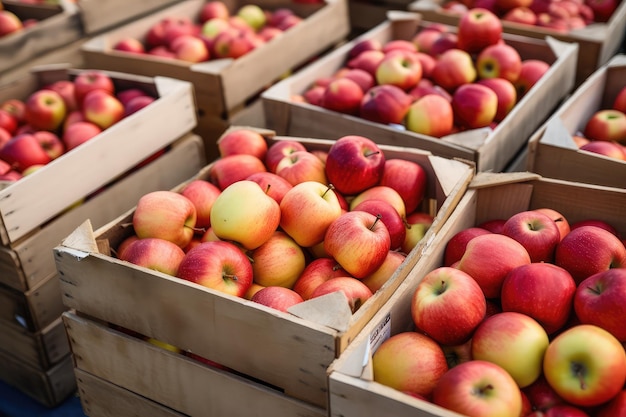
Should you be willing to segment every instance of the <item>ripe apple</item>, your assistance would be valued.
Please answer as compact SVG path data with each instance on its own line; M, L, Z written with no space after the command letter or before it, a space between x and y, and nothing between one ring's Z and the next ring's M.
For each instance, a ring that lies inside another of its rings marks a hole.
M138 39L133 37L127 37L119 40L114 44L112 49L116 51L138 54L143 54L146 52L144 44Z
M103 90L108 92L112 95L115 95L116 89L112 78L105 72L97 70L85 70L76 75L74 79L75 97L77 106L81 108L85 96L91 91L97 89Z
M461 85L475 81L477 77L477 72L471 55L465 51L457 48L453 48L446 51L439 56L435 65L432 71L432 78L435 83L449 92L453 92Z
M626 86L620 88L616 96L615 97L611 107L616 110L626 113Z
M188 34L178 36L170 42L170 49L174 54L176 59L192 63L197 63L206 61L210 59L210 53L204 41L197 36Z
M270 286L259 289L250 299L251 301L285 312L287 312L290 307L304 301L300 295L291 289L279 286Z
M25 102L19 99L12 98L2 102L0 105L0 109L6 111L13 116L16 120L18 124L23 124L25 121Z
M519 6L521 7L515 7L507 11L501 18L502 21L521 24L531 25L535 25L537 21L537 16L533 10L528 7Z
M133 214L132 222L135 233L140 239L147 238L159 238L170 241L182 248L187 247L193 236L197 217L195 207L191 201L179 193L172 191L161 190L147 193L140 198Z
M541 78L550 69L550 65L544 61L536 59L526 59L522 61L522 66L519 77L514 83L515 87L516 87L518 100L522 98Z
M512 83L517 80L521 71L522 61L520 54L515 48L502 42L487 46L481 50L476 59L476 64L478 77L483 79L490 78L503 78Z
M305 151L307 150L304 145L300 142L293 140L288 139L275 142L268 148L264 162L269 172L276 173L276 167L280 161L283 157L292 153L296 151Z
M371 50L366 50L360 53L355 57L350 59L345 65L349 68L356 68L364 70L371 74L373 76L375 76L377 68L381 61L385 58L386 54L380 50L373 49Z
M626 413L626 389L622 389L615 397L605 404L601 406L598 412L597 417L602 417L621 416Z
M343 67L337 71L334 78L348 78L356 82L361 88L364 93L370 89L375 86L375 80L373 75L366 71L358 68L351 68Z
M485 296L476 281L466 273L457 269L448 267L439 267L426 274L413 293L411 304L411 315L416 327L427 334L442 345L457 345L468 341L477 327L485 319L486 307Z
M403 39L393 39L385 42L382 46L382 51L386 53L392 51L399 50L413 52L417 52L417 48L415 44L409 40Z
M399 87L389 84L375 86L366 91L361 101L358 115L364 119L379 123L388 124L401 124L411 105L411 97L403 90Z
M177 277L205 286L224 293L242 298L253 282L253 272L251 263L242 250L233 243L224 241L215 241L213 242L204 242L187 252L179 267Z
M613 0L588 0L584 2L592 9L595 22L608 22L615 11L619 7L620 2Z
M493 363L481 360L472 360L456 366L447 371L439 380L434 389L432 398L434 403L449 410L465 415L483 416L494 415L505 417L520 417L522 406L521 392L514 379L501 367Z
M546 207L542 207L535 210L547 215L555 222L559 230L560 234L560 240L570 231L570 225L567 219L559 212L553 209Z
M433 216L427 213L415 211L406 216L405 222L406 232L406 237L401 247L402 253L409 254L414 247L421 241L433 222L434 218Z
M392 336L381 344L372 356L373 377L374 381L401 391L421 395L429 397L440 379L448 370L446 359L442 348L432 338L417 332L401 332Z
M268 146L266 140L259 132L245 128L239 128L237 129L229 130L220 137L217 142L218 150L221 157L224 157L233 154L247 153L255 156L263 161L266 157Z
M250 154L235 154L218 159L212 163L209 172L209 181L216 185L221 190L223 190L232 184L238 181L243 180L255 173L267 171L262 160Z
M24 117L26 123L36 130L44 130L55 131L62 123L67 114L67 110L63 99L60 94L55 91L47 89L41 89L32 93L27 99L25 103L25 112Z
M95 90L86 94L82 103L82 109L85 120L94 123L102 129L106 129L118 122L124 117L125 111L124 105L114 96L103 90Z
M513 108L517 102L517 91L513 83L502 78L490 78L486 79L477 80L477 83L490 88L495 92L498 100L497 110L494 119L495 122L501 122Z
M181 194L189 199L194 205L196 209L197 217L195 227L205 229L211 226L210 213L213 203L221 191L213 184L208 181L201 179L196 179L187 183L180 191Z
M211 19L216 18L225 20L229 18L230 12L225 3L221 1L212 0L207 2L203 5L201 9L198 17L200 22L203 23Z
M348 276L333 278L319 284L311 294L310 299L316 298L325 295L336 292L340 292L344 294L352 313L355 313L372 295L372 293L366 285L356 278Z
M543 365L543 370L547 381L560 397L573 405L586 406L593 406L601 404L615 397L623 388L626 378L626 354L624 348L616 338L607 331L597 326L588 324L579 324L562 332L551 341L545 353Z
M14 13L8 10L0 9L0 37L3 37L13 33L16 33L24 29L24 25L21 19Z
M278 286L291 289L298 278L305 268L306 262L305 254L303 250L289 235L282 231L276 230L268 240L249 254L252 262L254 277L254 282L265 287Z
M380 40L371 38L369 39L363 39L357 40L348 52L347 56L348 60L354 58L364 51L371 50L375 50L382 51L382 43Z
M65 80L61 79L52 83L45 88L55 91L63 98L66 108L66 113L69 113L78 109L75 97L75 93L74 82L69 80Z
M375 75L376 81L379 85L388 84L394 85L406 91L414 87L422 77L422 69L421 64L416 54L413 52L397 50L392 53L387 53L377 67Z
M469 83L460 86L454 91L451 104L454 113L455 121L462 126L472 129L489 126L494 121L498 107L498 98L495 92L488 87L477 83Z
M129 100L124 106L124 112L123 117L126 117L137 112L138 111L146 107L155 101L154 97L147 95L143 95L141 96L135 97Z
M268 195L276 200L276 202L280 204L284 196L293 186L285 179L273 173L265 171L254 173L245 178L245 179L256 182L265 190Z
M570 225L570 229L573 230L580 227L585 226L592 226L601 228L608 231L618 237L620 237L619 233L615 227L609 223L603 220L590 218L591 219L580 220Z
M530 256L532 262L552 262L554 258L554 253L557 245L560 241L560 232L556 224L551 218L544 214L533 210L527 210L515 214L510 217L503 226L502 234L513 238L524 246Z
M339 193L346 195L353 195L378 184L383 174L385 162L385 155L375 142L366 137L355 135L347 135L336 140L329 149L325 168L328 181L335 186Z
M485 229L480 227L470 227L461 230L452 236L450 240L447 243L444 252L444 266L450 266L461 259L466 249L467 243L473 238L477 236L492 233Z
M379 184L394 189L401 197L404 203L405 213L411 213L417 209L424 199L427 183L427 174L423 167L416 162L398 158L392 158L386 160L384 167L383 174Z
M472 360L471 353L471 338L467 342L457 345L442 345L442 348L446 357L447 362L449 368L451 368L465 362Z
M551 408L556 405L565 404L565 402L548 383L543 374L530 385L521 390L526 394L534 409L542 412Z
M320 284L332 278L351 276L347 271L345 271L333 258L317 258L308 263L295 283L292 290L296 291L304 300L310 299L313 292Z
M102 132L101 128L95 124L87 121L78 121L67 126L61 138L67 151L69 151L93 138Z
M390 236L390 246L391 250L396 250L400 248L406 237L406 230L404 220L402 216L398 212L390 203L384 200L376 199L367 199L355 205L351 210L354 211L364 211L376 216L380 216L380 219L386 227Z
M323 184L327 184L327 179L325 169L325 165L323 161L315 155L308 151L297 151L283 157L276 166L275 173L289 182L293 186L303 182L313 181Z
M161 272L175 277L179 266L185 254L182 248L170 241L159 238L145 238L143 239L135 239L126 246L123 250L119 252L119 259L147 268Z
M454 125L454 111L451 102L447 99L437 94L427 94L413 102L409 107L405 120L405 125L408 130L413 132L438 138L452 133Z
M225 30L218 34L213 41L213 47L211 56L215 56L217 58L231 58L235 59L245 55L255 49L258 43L261 39L253 32L245 30L233 28L232 30Z
M34 135L25 133L13 137L0 148L0 159L6 161L17 171L22 172L32 166L39 165L44 165L50 162L52 159Z
M260 30L264 26L266 25L267 21L266 13L264 11L261 7L255 4L247 4L240 7L237 11L237 16L244 20L246 23L256 31Z
M398 269L404 261L406 257L405 253L390 250L387 255L381 266L371 274L360 280L371 290L372 294L379 290L393 275Z
M381 185L377 185L363 191L360 193L352 197L349 204L349 210L353 210L359 204L365 201L373 199L386 201L394 207L402 219L406 217L406 209L401 195L392 187Z
M484 8L474 7L467 11L460 19L458 25L458 47L470 53L478 53L489 46L498 43L502 37L502 24L498 16L494 13Z
M53 160L57 158L62 155L65 151L65 147L61 139L55 133L47 131L38 131L33 134L41 146L51 159Z
M491 219L483 222L478 225L477 226L485 229L493 233L497 233L502 234L502 230L503 226L507 219L504 219L498 218L496 219Z
M619 160L626 160L626 154L623 147L616 142L600 140L593 140L579 147L580 150L590 152Z
M358 114L361 102L364 96L364 92L359 84L353 80L348 78L337 78L330 82L324 91L321 102L321 105L326 109L343 113L355 115Z
M411 40L416 44L418 51L420 51L431 55L431 48L436 39L444 32L448 32L448 27L442 24L430 24L420 29Z
M443 32L433 43L430 49L430 53L433 57L438 58L445 52L449 50L458 48L458 37L457 33L449 32Z
M588 120L584 127L583 133L585 137L591 140L606 141L611 141L626 142L626 114L618 110L610 109L602 109L595 112Z

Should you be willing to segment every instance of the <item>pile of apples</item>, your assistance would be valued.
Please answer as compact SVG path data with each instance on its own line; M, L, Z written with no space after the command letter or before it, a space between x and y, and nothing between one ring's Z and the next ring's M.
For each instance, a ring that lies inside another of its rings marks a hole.
M60 80L39 88L24 100L13 98L0 103L0 181L16 181L89 140L119 121L152 103L156 99L139 88L130 88L117 91L113 79L106 73L95 70L86 70L81 72L72 80Z
M442 266L426 274L413 293L411 301L411 318L416 330L396 334L382 343L373 356L374 380L467 416L534 417L548 416L575 417L611 417L626 415L626 254L625 241L611 224L597 219L583 220L572 224L560 213L548 207L519 212L505 219L494 219L458 232L447 242Z
M608 21L620 4L620 0L450 0L441 5L444 10L454 13L464 13L469 9L478 7L486 9L494 13L504 21L520 24L540 27L562 33L566 33L572 30L583 28L594 23L600 23Z
M37 20L33 19L26 19L23 21L14 13L8 10L4 9L0 1L0 39L7 36L11 34L18 33L24 29L36 24Z
M601 109L595 112L587 121L582 132L576 132L573 138L579 149L599 154L621 160L626 160L626 85L619 92L610 108Z
M429 24L408 40L395 39L383 43L374 39L361 40L352 47L343 66L330 77L321 77L302 94L294 96L293 100L320 106L326 109L356 116L375 122L434 137L440 137L470 129L497 126L527 92L550 68L549 64L541 60L531 59L523 60L517 50L503 41L501 20L488 10L476 8L468 11L462 18L455 33L447 26L440 24Z
M369 138L353 135L341 137L327 150L309 150L300 142L288 138L274 142L270 147L259 131L242 127L229 130L217 141L221 157L211 164L206 179L193 179L177 191L158 191L146 194L139 199L132 220L134 233L121 242L115 252L119 259L199 284L233 296L245 298L282 311L300 302L337 291L344 293L353 313L357 311L392 275L431 225L434 217L420 209L428 179L426 171L416 162L397 158L386 159L383 151Z
M150 28L143 40L130 37L122 39L112 46L114 50L137 54L144 54L195 63L222 58L237 58L246 54L277 36L303 20L290 9L281 7L275 10L265 10L255 4L246 4L238 8L235 13L231 13L224 2L217 0L205 3L195 19L188 17L168 17L161 20Z

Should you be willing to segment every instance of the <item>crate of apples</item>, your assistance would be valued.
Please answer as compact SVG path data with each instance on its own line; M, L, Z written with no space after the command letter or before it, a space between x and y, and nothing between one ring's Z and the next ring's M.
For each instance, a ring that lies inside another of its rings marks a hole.
M64 302L82 312L157 339L284 390L287 396L326 409L326 367L347 345L404 278L457 203L473 174L473 166L409 148L378 146L368 138L356 135L329 140L274 136L274 132L233 126L217 141L222 155L194 178L172 191L144 195L135 208L95 234L96 241L107 241L113 252L84 253L91 260L75 264L78 258L70 254L85 247L61 246L57 248L57 266L79 292L66 288L68 297ZM132 294L148 287L179 300L172 304L156 295L139 301ZM238 343L219 336L225 324ZM106 286L93 293L89 281L96 279ZM185 317L188 332L181 333L178 317ZM275 346L289 346L289 356ZM161 329L156 333L151 329L158 322ZM106 306L109 301L117 306L112 309Z
M330 368L330 393L331 415L356 416L380 415L385 410L393 410L394 415L457 416L617 416L624 412L626 362L623 303L626 299L626 250L624 239L626 223L615 207L626 203L625 190L550 179L529 173L478 173L464 198L439 234L437 242L427 250L410 275L352 344Z
M539 125L539 119L546 118L557 104L557 96L565 95L573 84L573 68L567 65L575 60L577 46L564 44L555 49L553 43L503 34L500 22L494 14L457 28L421 21L417 15L405 12L389 14L389 20L265 91L262 95L268 127L298 135L314 122L316 133L323 137L340 132L358 131L375 138L380 143L414 146L448 157L459 157L476 162L478 170L502 170Z
M617 55L585 81L559 108L555 113L531 138L528 144L528 155L527 170L549 177L621 188L626 188L626 60L624 55Z

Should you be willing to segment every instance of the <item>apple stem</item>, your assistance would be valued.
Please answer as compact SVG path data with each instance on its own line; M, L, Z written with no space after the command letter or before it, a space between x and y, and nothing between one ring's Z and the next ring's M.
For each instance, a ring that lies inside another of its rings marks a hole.
M234 281L237 281L238 279L236 275L232 274L223 274L223 279L230 279Z
M601 290L600 288L596 287L591 287L589 286L586 288L597 295L600 295L602 291Z
M437 291L437 295L439 295L443 294L446 290L446 281L444 280L441 281L441 286L439 290Z
M381 214L377 214L375 220L370 227L369 230L373 230L377 222L382 219L382 215Z
M327 193L331 190L334 190L335 188L333 184L328 184L328 186L324 193L322 194L322 198L324 198Z
M333 271L336 271L342 268L340 264L338 263L336 263L332 268Z
M478 390L480 395L485 395L485 393L494 389L493 385L489 384L484 387Z
M379 154L381 152L379 151L375 151L370 153L365 153L364 155L365 157L369 157L373 155Z
M587 387L584 378L584 372L585 368L581 364L575 363L573 364L572 365L572 370L575 376L578 377L580 384L580 388L585 391Z
M271 188L271 184L267 184L265 191L265 194L269 194L270 188Z

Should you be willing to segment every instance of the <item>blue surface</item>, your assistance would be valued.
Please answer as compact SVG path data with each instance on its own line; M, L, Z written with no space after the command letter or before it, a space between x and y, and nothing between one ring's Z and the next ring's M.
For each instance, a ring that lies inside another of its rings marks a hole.
M58 406L54 408L49 408L42 405L37 402L30 397L13 387L8 385L0 380L0 417L85 417L80 403L80 399L75 395L71 396Z

